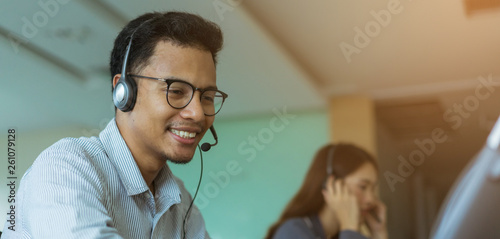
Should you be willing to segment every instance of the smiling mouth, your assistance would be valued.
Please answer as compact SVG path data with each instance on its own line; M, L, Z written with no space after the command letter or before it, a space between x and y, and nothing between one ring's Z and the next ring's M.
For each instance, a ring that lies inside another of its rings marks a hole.
M197 133L195 132L182 131L173 129L170 129L171 132L176 135L182 138L189 139L191 139L195 137Z

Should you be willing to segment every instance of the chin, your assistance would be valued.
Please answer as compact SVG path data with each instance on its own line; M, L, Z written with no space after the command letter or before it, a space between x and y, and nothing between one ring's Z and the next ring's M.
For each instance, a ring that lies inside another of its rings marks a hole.
M191 160L192 159L186 160L182 160L172 159L168 159L168 161L169 161L176 164L186 164L190 162Z
M176 164L186 164L190 162L191 162L192 158L193 158L194 154L193 154L189 156L181 156L177 155L173 157L167 156L165 156L166 160Z

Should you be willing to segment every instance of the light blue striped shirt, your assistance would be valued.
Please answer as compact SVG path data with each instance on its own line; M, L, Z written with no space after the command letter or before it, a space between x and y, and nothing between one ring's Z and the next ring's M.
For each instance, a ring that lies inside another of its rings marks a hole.
M47 239L60 238L68 239L73 238L125 238L129 239L162 238L181 238L183 221L192 198L185 188L181 180L173 175L166 163L154 181L156 192L155 199L142 176L137 165L117 127L115 119L113 119L98 137L64 138L42 152L22 178L16 198L16 215L15 232L7 228L12 225L7 222L4 227L2 239L35 238ZM186 224L187 238L210 238L206 231L203 219L198 209L194 204Z

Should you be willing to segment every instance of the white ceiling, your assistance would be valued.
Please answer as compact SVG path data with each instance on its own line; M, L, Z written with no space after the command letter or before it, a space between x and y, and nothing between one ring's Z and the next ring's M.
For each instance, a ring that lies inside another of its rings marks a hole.
M328 95L349 94L367 94L385 98L400 97L399 92L403 89L426 84L428 90L446 91L458 81L475 81L480 74L492 74L497 78L500 72L500 29L497 25L500 21L500 11L496 8L474 11L466 15L465 1L433 0L368 0L348 1L344 0L318 1L287 0L287 1L252 0L243 2L253 15L262 22L311 76L318 87ZM355 40L358 28L367 35L366 25L372 33L368 44L362 45L358 44L359 53L350 54L351 62L347 61L340 47L343 42L356 47ZM388 20L384 21L385 27L378 22L372 13L388 12L393 11ZM497 5L498 1L483 1L475 0L470 2L492 3Z
M322 107L326 102L314 89L309 78L278 43L248 15L238 1L218 1L226 7L224 12L218 12L214 5L217 1L198 1L194 0L172 1L125 1L112 0L92 1L70 0L38 1L54 4L45 6L29 1L0 0L0 77L2 84L0 91L1 110L0 125L15 127L26 131L44 128L72 126L99 127L114 115L111 99L108 65L109 55L115 37L124 24L139 15L149 11L180 10L196 13L219 24L223 30L225 37L225 47L219 56L218 75L218 87L230 95L218 117L223 118L248 115L258 113L271 113L273 108L298 110Z

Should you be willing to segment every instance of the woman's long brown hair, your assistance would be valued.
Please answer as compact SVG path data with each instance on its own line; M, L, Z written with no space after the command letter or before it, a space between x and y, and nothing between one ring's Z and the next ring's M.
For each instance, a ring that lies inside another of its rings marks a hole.
M335 147L332 163L333 174L338 178L344 178L348 175L356 170L366 162L371 163L377 168L377 164L374 158L364 150L351 144L343 144L331 145L331 144L322 147L316 154L303 183L299 190L289 203L281 215L278 221L272 225L269 229L265 239L272 239L279 226L287 220L292 218L309 216L318 214L325 204L322 193L323 185L327 177L327 170L328 152Z

